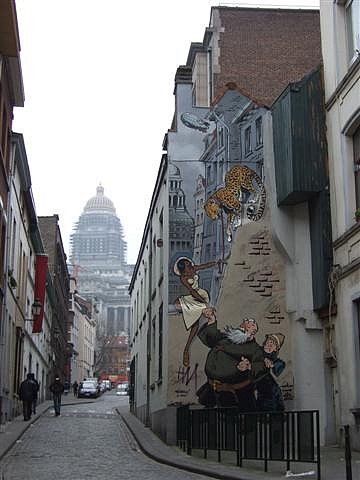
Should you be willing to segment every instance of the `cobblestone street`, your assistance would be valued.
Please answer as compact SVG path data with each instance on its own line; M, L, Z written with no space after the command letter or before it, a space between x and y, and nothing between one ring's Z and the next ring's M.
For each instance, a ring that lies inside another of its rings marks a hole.
M118 397L110 391L92 403L62 406L61 416L55 417L52 408L43 414L21 437L0 463L1 480L47 480L53 478L57 480L68 479L76 480L91 479L160 479L204 479L209 477L190 473L158 463L150 459L140 451L127 428L114 409L127 403L127 397Z

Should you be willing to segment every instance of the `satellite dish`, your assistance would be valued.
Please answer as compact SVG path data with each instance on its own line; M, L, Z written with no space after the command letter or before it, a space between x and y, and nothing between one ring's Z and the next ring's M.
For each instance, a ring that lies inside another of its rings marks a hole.
M188 127L205 133L209 130L210 123L198 117L194 114L190 113L182 113L180 117L183 124Z

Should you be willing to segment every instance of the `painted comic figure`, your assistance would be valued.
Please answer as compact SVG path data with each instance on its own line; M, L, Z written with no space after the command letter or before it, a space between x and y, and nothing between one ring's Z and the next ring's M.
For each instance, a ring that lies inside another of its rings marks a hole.
M268 369L268 374L263 377L257 384L257 407L258 411L284 411L285 407L282 393L280 388L274 377L278 377L283 371L285 367L285 362L278 357L278 353L284 341L284 335L280 333L266 335L263 345L265 367Z
M175 308L182 313L183 318L186 329L191 330L183 352L183 364L185 367L189 366L190 360L189 351L190 345L198 330L199 320L204 309L208 307L210 302L209 293L204 289L199 286L199 276L197 272L204 269L215 267L216 265L221 266L222 260L214 261L199 265L195 265L192 260L186 257L179 257L175 263L174 268L175 274L179 276L181 282L187 290L189 294L178 297L175 301Z
M241 321L239 327L228 327L222 332L217 327L215 312L211 309L205 309L204 314L208 321L207 325L202 328L198 335L201 341L210 348L205 365L205 370L208 380L198 391L199 402L206 406L212 406L216 404L220 406L236 406L242 411L256 411L255 386L256 379L266 374L266 368L264 362L264 352L261 346L256 342L255 337L258 330L258 325L254 319L246 318Z

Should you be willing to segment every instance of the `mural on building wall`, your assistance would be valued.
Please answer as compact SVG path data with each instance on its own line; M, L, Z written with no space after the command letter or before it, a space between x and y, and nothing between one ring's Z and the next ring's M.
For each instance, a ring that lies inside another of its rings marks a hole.
M216 266L220 267L222 262L221 260L205 263L207 264L195 265L192 259L185 257L180 257L175 261L174 270L175 274L179 277L180 281L188 292L188 294L180 296L175 300L175 307L182 315L186 330L190 330L189 336L183 351L183 365L188 368L190 360L190 346L199 328L199 320L202 315L204 310L210 306L210 299L208 291L199 287L199 277L198 272L205 269L212 268Z
M169 179L170 210L169 215L170 250L169 303L169 403L199 403L206 406L225 406L236 405L244 411L283 411L287 401L293 399L293 387L289 335L289 320L285 311L285 263L281 253L276 249L271 233L264 178L262 132L257 129L262 126L262 109L255 105L246 111L243 106L248 104L241 95L232 93L228 98L225 94L218 108L216 129L208 133L206 119L201 122L204 138L205 150L200 160L191 164L172 161ZM254 148L241 148L250 127L254 129ZM196 116L185 116L184 125L195 130ZM220 139L225 130L229 136L228 141ZM236 105L245 113L237 116Z
M235 221L239 221L244 210L248 218L255 221L261 218L265 209L266 199L266 193L264 185L257 173L246 166L236 165L229 170L225 176L225 186L217 189L207 200L204 206L205 212L211 220L217 220L223 213L227 216L226 230L228 241L232 241L232 231ZM253 181L254 179L258 189L255 188Z

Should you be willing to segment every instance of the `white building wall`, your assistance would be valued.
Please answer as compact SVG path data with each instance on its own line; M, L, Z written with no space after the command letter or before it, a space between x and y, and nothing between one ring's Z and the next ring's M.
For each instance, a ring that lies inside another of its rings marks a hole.
M343 425L350 424L352 448L360 449L359 423L360 419L360 370L358 366L360 361L360 320L360 223L355 221L354 212L357 207L354 174L354 149L353 134L360 126L360 55L355 53L348 42L349 25L346 10L355 6L355 2L331 2L320 0L320 9L322 48L324 64L325 95L330 184L334 265L333 275L334 281L334 303L336 307L336 313L332 318L333 330L331 341L333 356L333 367L330 377L332 384L331 395L334 399L336 416L336 432L338 441L343 441ZM357 48L360 49L359 27L360 23L360 9L354 10L354 24L357 28Z
M328 410L326 405L329 400L326 394L323 337L322 325L313 309L311 251L308 207L307 203L292 206L278 207L277 202L271 113L269 112L263 118L264 152L264 169L267 197L271 212L271 224L274 243L282 254L286 265L286 309L290 319L290 327L292 351L292 366L294 378L294 387L295 395L292 403L289 407L295 410L320 409L321 441L325 442L325 427L331 419L327 418Z

